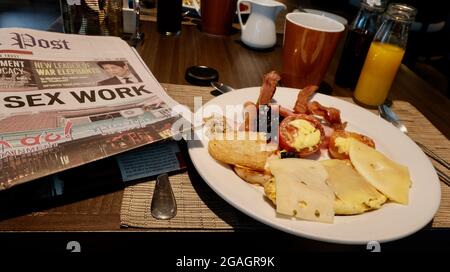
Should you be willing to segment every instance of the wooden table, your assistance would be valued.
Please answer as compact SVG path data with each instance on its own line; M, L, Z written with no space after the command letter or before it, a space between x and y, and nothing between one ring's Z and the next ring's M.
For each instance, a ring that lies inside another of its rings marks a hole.
M155 23L149 22L143 22L142 29L145 34L145 40L139 50L142 57L159 82L177 84L188 84L184 78L186 68L193 65L204 65L213 67L219 71L220 80L238 88L260 85L262 75L266 72L272 70L281 70L281 46L282 36L278 36L278 43L276 47L270 50L262 51L255 51L244 47L240 42L240 32L228 37L211 37L199 31L196 26L189 26L183 25L181 36L163 36L157 33ZM0 230L5 231L129 231L120 228L120 210L123 191L118 190L59 206L40 210L6 219L0 221ZM405 66L401 66L400 70L391 90L392 99L407 101L417 108L425 116L448 138L450 134L450 102L442 95ZM339 58L335 57L325 79L334 89L333 94L341 96L351 96L351 92L333 85L333 75ZM440 226L450 228L450 222L444 223ZM439 149L433 149L438 153Z

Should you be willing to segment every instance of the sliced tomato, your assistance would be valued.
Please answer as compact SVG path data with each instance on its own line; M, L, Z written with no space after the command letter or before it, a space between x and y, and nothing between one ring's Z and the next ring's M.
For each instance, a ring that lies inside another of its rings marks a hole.
M319 151L321 145L324 140L325 136L324 130L320 122L314 117L309 115L303 114L295 114L287 117L280 123L280 127L279 129L280 133L279 140L280 149L283 150L283 149L289 152L297 152L300 157L305 157ZM294 144L296 137L301 137L298 133L298 129L289 123L297 119L302 119L309 122L310 124L320 132L320 141L314 146L310 148L304 148L298 151L294 146Z
M335 159L349 159L349 155L345 152L341 153L336 145L336 139L339 138L348 138L350 137L359 141L373 148L375 148L375 144L373 140L369 137L364 135L352 132L350 132L342 130L335 130L331 136L330 137L328 148L329 153L330 157L331 157Z

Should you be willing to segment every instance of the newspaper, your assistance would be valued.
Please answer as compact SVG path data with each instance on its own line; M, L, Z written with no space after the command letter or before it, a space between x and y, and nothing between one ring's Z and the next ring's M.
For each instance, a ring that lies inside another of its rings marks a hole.
M135 50L120 38L105 36L89 36L55 33L18 28L0 28L0 190L44 176L52 174L174 136L181 131L172 132L172 125L182 118L173 113L171 109L178 104L168 96Z

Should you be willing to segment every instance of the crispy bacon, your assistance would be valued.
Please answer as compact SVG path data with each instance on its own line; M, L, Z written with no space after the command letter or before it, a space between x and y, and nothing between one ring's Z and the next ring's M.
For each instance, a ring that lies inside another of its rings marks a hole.
M322 125L324 129L325 134L324 141L322 143L321 148L326 149L327 149L329 144L330 138L330 137L334 132L335 130L331 127L325 124L322 124Z
M307 103L308 113L316 115L321 116L329 123L332 128L336 130L343 129L345 128L345 124L342 123L340 116L340 111L337 109L332 107L328 107L321 105L319 102L315 101L314 101Z
M257 106L262 105L269 104L275 92L277 83L281 78L277 73L276 71L272 71L264 75L262 85L260 89L260 94L257 102Z
M305 87L299 92L296 103L294 107L294 112L296 113L300 113L304 114L308 113L308 107L307 105L310 98L313 94L317 91L318 87L313 85L310 85Z
M295 114L292 110L285 108L281 106L279 108L279 112L280 116L285 117L292 116L290 115L295 115Z
M344 123L337 123L331 124L331 126L335 131L340 130L345 130L346 126L347 126L347 122L342 122Z

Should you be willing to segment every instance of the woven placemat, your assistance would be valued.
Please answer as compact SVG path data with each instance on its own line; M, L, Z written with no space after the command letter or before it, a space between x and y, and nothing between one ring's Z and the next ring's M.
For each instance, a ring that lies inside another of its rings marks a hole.
M394 101L393 109L408 129L408 136L414 140L419 142L426 146L441 157L450 162L450 141L437 129L413 106L409 103L404 101ZM439 209L431 223L432 228L450 228L450 187L441 181L440 183L441 187L441 203ZM434 160L430 159L433 165L448 175L450 175L450 171Z
M150 212L151 201L156 180L152 180L127 187L124 192L121 210L121 225L124 227L132 227L162 229L166 229L225 230L266 228L266 227L243 214L229 205L216 194L199 178L190 178L187 172L170 176L170 182L177 204L177 214L173 219L167 220L157 220L153 218Z
M123 226L157 229L186 229L205 230L210 229L221 230L258 229L267 227L245 215L227 203L211 190L198 174L187 157L189 173L181 173L170 177L171 183L178 204L178 213L176 217L170 220L155 220L150 213L150 207L155 181L150 181L127 187L124 192L121 213L121 222ZM417 109L407 102L401 101L394 101L393 108L407 127L411 138L424 144L446 160L450 160L450 141L438 131ZM209 92L212 88L180 85L163 84L167 91L175 100L188 106L193 110L193 96L202 96L204 104L214 97ZM433 227L450 227L450 187L441 182L441 205L431 225ZM435 166L450 175L450 171L445 169L437 163L432 161ZM351 102L351 98L341 98L347 101Z

